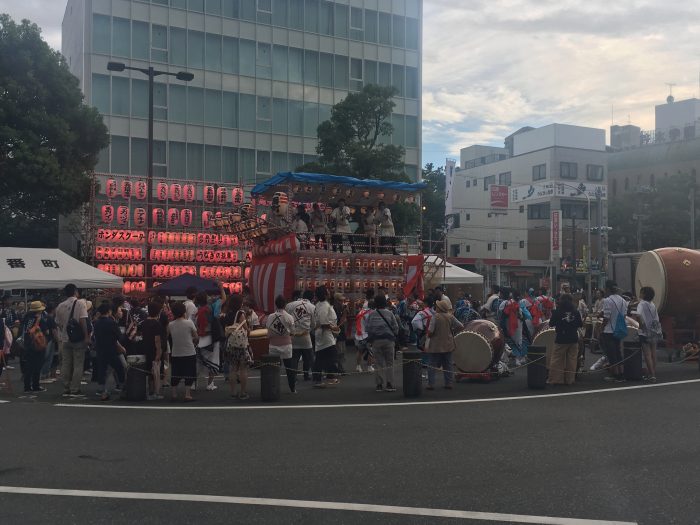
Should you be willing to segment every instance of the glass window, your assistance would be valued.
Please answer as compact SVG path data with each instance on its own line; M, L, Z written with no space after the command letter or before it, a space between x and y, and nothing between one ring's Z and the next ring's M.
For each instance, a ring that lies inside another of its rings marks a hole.
M289 48L288 63L288 78L290 82L302 83L303 79L303 50L301 49L291 47Z
M255 182L255 150L241 148L238 153L239 165L238 169L239 177L242 182Z
M206 69L213 71L220 72L222 68L222 44L220 35L216 34L206 33L206 50L205 61Z
M172 27L170 29L170 48L171 54L170 61L173 65L186 66L187 64L187 45L186 30Z
M96 53L110 54L111 50L111 20L109 16L97 15L93 15L93 33L92 37L93 45L93 51Z
M292 171L293 170L296 169L304 164L304 159L302 154L290 153L288 155L288 165Z
M283 27L287 27L287 0L273 0L272 11L272 24Z
M149 24L144 22L133 21L132 26L132 58L144 60L149 60Z
M392 114L391 118L391 122L394 128L392 136L392 141L394 145L404 145L406 140L405 135L405 131L404 116L399 114Z
M303 113L304 107L303 102L300 101L288 100L288 116L289 114L288 123L288 133L291 135L296 135L301 136L303 133Z
M193 11L200 12L204 12L204 0L188 0L188 10Z
M305 4L304 19L305 20L304 27L305 31L317 33L318 32L319 10L319 0L305 0Z
M498 183L501 185L511 186L511 178L512 180L511 172L503 172L505 173L500 173L498 179Z
M130 86L129 79L125 77L118 77L114 76L112 79L112 109L111 113L114 115L118 115L129 116L130 112Z
M365 85L372 84L377 84L378 81L377 76L377 61L364 60L364 73Z
M225 73L234 74L238 74L239 69L238 66L239 60L238 39L224 36L223 38L222 61L222 71Z
M604 177L604 167L601 165L595 165L587 164L587 180L592 181L602 181Z
M378 62L378 85L387 87L392 85L391 80L391 64L386 63L382 62Z
M418 19L407 17L406 20L406 48L413 50L418 50L419 46L420 31L420 27Z
M197 68L202 69L204 66L204 34L203 32L188 30L188 43L187 47L188 51L188 66L191 68Z
M187 179L201 180L203 173L203 144L197 144L187 143Z
M418 69L411 67L406 67L406 76L405 97L410 98L417 99L418 97L419 86Z
M170 107L170 121L181 123L186 123L187 94L186 92L187 88L183 85L170 84L169 87L169 97L171 102Z
M560 162L560 178L565 179L577 179L577 163L565 162Z
M541 180L546 178L546 164L543 164L539 165L533 166L532 170L533 176L533 181Z
M410 148L414 148L418 147L418 120L416 116L406 115L406 139L405 146Z
M228 128L238 128L238 94L231 92L223 92L222 103L222 126Z
M528 219L550 219L550 203L543 203L541 204L528 205Z
M260 78L264 78L268 79L271 78L272 52L272 48L271 44L265 43L257 43L257 76Z
M168 63L167 27L153 24L151 27L151 60Z
M561 202L562 216L563 219L587 219L587 203Z
M287 135L287 122L288 118L287 113L287 100L275 98L273 99L272 118L272 132Z
M378 17L378 43L386 45L391 45L391 15L387 13L379 12Z
M272 79L287 82L287 46L273 45L272 70Z
M240 129L255 131L256 127L256 95L240 94L239 111L240 118L239 119L239 123Z
M318 117L318 104L313 102L304 102L304 136L311 137L317 137Z
M110 150L108 145L106 148L102 149L99 153L98 157L98 161L94 169L98 173L110 173L109 160Z
M237 148L225 147L222 147L222 178L224 182L231 182L236 183L239 181L238 174L238 152Z
M405 47L405 17L397 15L393 15L392 38L392 43L394 47Z
M131 174L134 175L143 176L147 175L148 163L148 140L139 138L131 138Z
M257 172L269 174L270 172L270 152L266 151L257 151Z
M362 8L352 7L350 11L350 38L357 40L363 40L364 33L363 12Z
M222 166L221 147L213 145L205 145L205 153L204 164L205 168L204 175L204 179L210 181L221 181L221 170Z
M272 108L272 102L270 97L257 96L257 131L270 132L271 130Z
M274 174L281 172L289 171L287 156L287 152L272 152L272 161L271 172Z
M240 75L255 77L256 59L256 42L251 40L241 39L240 38L239 43L240 56L239 67Z
M221 91L208 89L205 92L205 124L209 126L220 127L222 126L222 95Z
M320 4L320 17L319 32L322 34L332 36L334 33L334 5L332 2L322 1Z
M167 120L167 109L168 105L167 98L167 84L158 82L154 83L154 119Z
M365 30L364 35L365 41L375 43L377 42L377 19L378 15L377 11L369 10L365 10Z
M304 29L304 0L289 0L289 28L293 29L302 30Z
M318 85L318 64L319 56L318 52L306 50L304 53L305 56L304 61L304 84Z
M333 88L333 55L325 53L320 53L320 66L319 70L320 74L320 86Z
M169 0L152 0L152 3L156 4L165 5L165 6L169 5Z
M183 10L187 9L187 0L170 0L170 5L175 8L183 9ZM158 1L163 2L163 0Z
M169 149L168 156L168 173L171 178L178 179L186 179L187 173L186 169L187 165L186 144L182 142L178 142L170 141L168 144Z
M131 110L131 114L133 117L148 118L148 80L132 79L131 82L132 103Z
M392 86L396 88L399 96L401 97L405 96L404 73L404 67L400 65L392 65Z
M239 18L239 0L222 0L222 12L223 16L231 18Z
M348 57L339 55L335 55L334 82L334 88L339 89L348 90L348 80L349 70Z
M106 75L92 74L92 87L91 92L92 104L101 114L105 115L110 113L110 77Z
M348 34L349 17L348 10L348 6L339 4L335 4L335 35L339 37L347 38Z
M264 24L271 24L272 20L272 7L271 0L257 0L257 22Z
M331 110L332 106L330 105L323 104L319 104L319 124L324 122L331 119Z
M240 18L244 20L256 21L257 9L256 0L240 0Z
M204 90L201 88L187 87L187 124L203 124L204 106Z
M483 187L484 191L488 191L490 185L495 184L495 175L490 175L492 176L488 176L483 179Z
M351 79L350 89L353 90L358 91L362 90L363 84L363 64L361 59L351 58L350 61L350 81Z
M216 15L222 15L222 9L221 0L205 0L205 12L209 14Z
M129 152L129 138L111 135L111 172L121 174L129 174L129 161L130 157Z
M122 57L130 57L130 43L131 37L130 32L130 20L121 18L114 17L112 21L113 22L112 35L112 55Z
M404 170L407 175L408 176L410 181L417 181L418 179L418 167L415 165L404 165Z

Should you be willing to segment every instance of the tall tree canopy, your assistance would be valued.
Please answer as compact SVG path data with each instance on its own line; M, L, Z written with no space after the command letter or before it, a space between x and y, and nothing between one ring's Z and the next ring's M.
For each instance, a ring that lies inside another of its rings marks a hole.
M349 94L346 98L332 107L330 120L322 122L317 129L319 142L317 149L319 156L318 162L307 164L298 168L297 171L307 171L354 177L363 179L367 178L400 181L407 181L403 163L404 147L383 143L381 138L391 136L393 129L390 119L394 106L393 97L397 92L395 88L367 84L361 92Z
M422 203L423 212L422 234L424 241L431 238L429 229L433 227L433 233L432 238L435 239L436 235L435 229L440 229L444 227L445 223L445 203L446 181L445 175L443 167L436 167L431 163L427 163L422 171L423 182L427 183L427 188L423 191L421 199Z
M96 110L83 104L78 79L71 74L61 54L53 50L42 40L39 28L25 19L18 25L6 14L0 16L0 246L54 246L57 241L57 216L73 212L89 199L90 173L96 164L100 150L108 145L107 130Z

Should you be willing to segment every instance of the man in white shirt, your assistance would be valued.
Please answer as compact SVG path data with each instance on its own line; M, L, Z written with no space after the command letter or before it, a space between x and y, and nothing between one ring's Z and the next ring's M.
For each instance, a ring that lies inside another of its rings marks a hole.
M380 247L380 253L392 252L393 254L397 255L395 247L396 243L395 230L390 210L383 201L379 201L376 221L379 225Z
M328 301L328 293L325 286L321 286L316 289L317 302L313 316L313 326L315 330L315 360L313 370L314 388L324 388L328 385L338 384L338 380L333 374L337 373L337 355L336 340L333 330L337 330L337 317L335 311ZM323 371L327 373L328 380L326 384L322 380Z
M186 295L187 299L183 303L186 309L186 313L185 318L191 320L196 325L196 317L198 309L194 303L194 299L197 293L197 289L194 287L189 287L186 291Z
M285 298L280 295L275 300L276 311L268 316L266 326L268 330L269 340L269 353L272 355L279 355L282 359L291 393L296 394L296 380L297 370L293 362L292 334L294 331L294 318L285 310L286 302Z
M64 395L81 395L80 387L83 371L85 354L90 338L87 327L88 312L85 301L79 301L79 292L75 284L68 284L63 291L68 298L56 308L55 320L58 327L58 332L62 362L61 371L61 376L64 382ZM81 332L76 334L81 338L74 336L73 342L66 331L71 318L78 321Z
M293 292L292 301L286 305L286 310L294 319L294 330L292 334L293 360L293 365L296 370L300 357L303 361L303 365L304 381L310 380L310 372L313 361L313 346L311 336L312 320L315 309L315 307L311 302L314 293L309 290L305 291L302 298L301 291L297 290Z
M351 247L351 250L354 254L355 250L351 233L352 233L350 225L351 215L350 208L345 203L344 199L339 199L337 206L331 213L331 219L335 225L335 233L332 237L332 247L334 252L338 251L343 254L343 244L346 237Z
M608 280L605 286L607 296L603 302L603 331L601 335L601 346L608 360L610 375L605 377L606 381L624 382L621 347L623 341L614 337L614 327L620 314L624 322L627 313L628 303L618 294L616 282Z

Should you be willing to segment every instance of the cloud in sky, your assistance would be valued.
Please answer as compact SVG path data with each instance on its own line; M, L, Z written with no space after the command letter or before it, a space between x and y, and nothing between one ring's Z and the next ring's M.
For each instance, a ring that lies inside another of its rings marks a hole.
M502 0L424 0L423 119L423 160L443 164L445 156L458 156L459 149L474 143L501 144L504 137L524 125L538 126L554 122L577 124L606 128L610 125L613 105L616 123L633 123L646 128L654 127L654 105L663 102L668 92L666 82L675 82L674 95L681 99L699 95L698 74L700 67L700 1L670 3L664 0ZM47 41L53 48L60 48L61 24L66 0L0 0L0 12L7 12L16 19L29 18L40 26Z

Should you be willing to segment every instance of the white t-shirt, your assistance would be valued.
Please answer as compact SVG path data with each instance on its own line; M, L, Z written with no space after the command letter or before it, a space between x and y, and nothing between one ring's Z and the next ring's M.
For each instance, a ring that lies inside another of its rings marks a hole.
M336 224L336 233L351 233L350 223L348 218L350 214L350 209L346 206L341 207L343 208L339 207L334 209L331 214L331 218L335 220Z
M603 317L608 321L603 329L603 333L612 334L614 331L614 325L619 312L625 319L627 314L628 304L618 293L605 298L603 302Z
M294 318L294 334L301 334L305 333L305 335L296 335L292 337L293 348L304 349L308 349L313 347L311 338L312 320L315 308L311 302L305 299L301 299L287 304L286 311Z
M193 301L188 299L183 303L185 307L186 311L185 318L190 320L196 323L196 317L198 309L196 305L195 305Z
M55 321L58 327L58 337L61 342L68 342L68 337L66 331L66 327L70 317L74 302L78 301L75 305L75 309L73 313L73 318L79 320L88 318L88 314L85 301L81 301L76 298L71 297L59 304L56 309L55 317Z
M194 340L198 334L194 323L191 319L179 318L170 322L167 329L168 333L172 339L171 354L172 357L184 357L196 354Z
M266 323L270 340L269 347L270 354L279 355L284 359L288 359L292 357L292 342L291 335L294 329L294 319L290 314L283 310L277 310L268 316ZM288 339L289 343L279 341Z
M385 208L379 212L380 232L382 236L394 235L394 227L391 215L391 212L389 208Z
M336 340L331 330L322 328L322 325L337 325L337 317L335 311L327 301L323 301L316 304L313 316L313 325L315 328L315 336L316 352L335 345Z
M647 337L652 337L657 335L651 331L652 324L659 324L659 316L655 305L651 302L643 300L640 300L635 313L640 316L641 322L638 330L638 334Z

